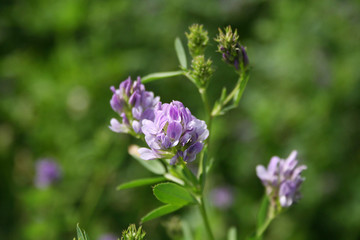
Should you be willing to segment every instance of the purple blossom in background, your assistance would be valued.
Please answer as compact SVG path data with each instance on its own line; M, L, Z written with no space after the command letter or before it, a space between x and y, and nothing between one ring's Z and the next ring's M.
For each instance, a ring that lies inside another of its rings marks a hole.
M98 240L118 240L118 237L113 234L109 233L105 234L104 234L99 237Z
M210 194L210 198L213 205L219 208L224 209L228 208L232 206L234 202L234 196L233 191L231 188L227 187L219 187L213 189Z
M300 173L308 167L304 165L297 166L299 162L296 160L297 152L293 151L286 160L280 158L276 156L272 157L269 164L267 170L263 165L258 165L256 168L257 175L261 180L263 184L266 188L267 195L270 197L271 201L279 201L282 207L288 207L301 198L299 190L301 184L305 179L301 177Z
M153 92L145 91L145 88L141 81L140 77L137 78L137 81L132 81L130 77L122 82L120 84L119 88L117 89L113 86L110 88L113 93L113 95L110 101L110 104L113 110L119 114L122 119L121 124L116 118L112 118L110 122L110 129L115 132L127 133L133 130L136 134L140 134L142 125L141 122L145 119L150 120L154 120L154 108L161 98L154 96Z
M193 116L188 108L184 107L182 103L178 101L174 101L169 104L158 104L155 109L155 116L154 120L143 120L142 125L142 131L145 135L145 140L150 148L140 148L139 151L142 159L147 160L157 159L161 158L170 159L170 164L174 165L180 156L186 162L190 162L195 160L196 156L203 148L203 141L205 141L209 134L206 123Z
M36 162L36 169L35 186L39 188L45 188L49 186L50 185L55 183L61 179L61 171L59 166L55 161L51 160L40 160Z

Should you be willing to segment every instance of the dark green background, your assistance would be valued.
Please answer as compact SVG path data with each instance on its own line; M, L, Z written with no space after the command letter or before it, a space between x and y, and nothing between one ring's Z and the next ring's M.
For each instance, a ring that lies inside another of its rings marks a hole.
M2 0L0 7L0 239L50 240L55 239L72 239L78 221L94 240L105 231L119 234L130 223L138 223L142 216L161 204L152 197L150 187L115 192L115 186L125 181L151 175L126 153L130 143L139 143L129 136L112 133L107 127L111 118L116 116L109 106L111 94L109 87L129 77L143 76L152 72L177 70L178 64L172 43L177 35L185 42L185 32L192 23L203 23L213 40L219 27L230 25L238 29L242 43L247 46L252 69L252 75L239 108L215 120L213 127L212 154L216 160L215 166L209 177L208 189L224 185L234 187L235 203L229 210L210 208L212 223L218 238L223 238L229 226L237 226L241 240L254 229L263 188L255 173L256 164L267 164L272 155L285 157L294 149L299 150L299 159L309 167L304 173L306 180L302 187L303 199L278 218L267 233L266 239L360 239L360 93L360 1L310 0L297 1L285 0L264 1L260 0L188 0L153 0L149 1L111 0L98 1L72 0ZM181 100L198 118L203 118L201 100L194 86L182 76L146 84L146 88L161 96L162 101ZM60 184L45 190L38 190L33 186L34 162L43 157L56 158L63 170L63 179ZM232 87L236 80L235 72L220 59L212 40L207 52L216 65L216 72L210 83L211 102L218 98L222 86ZM144 225L149 240L169 239L163 224L171 218L167 216ZM194 231L201 223L196 209L190 208L177 213L188 220Z

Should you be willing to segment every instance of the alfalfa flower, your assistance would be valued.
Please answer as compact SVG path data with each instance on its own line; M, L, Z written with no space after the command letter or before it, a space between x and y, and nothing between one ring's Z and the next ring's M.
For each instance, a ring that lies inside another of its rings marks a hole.
M301 175L302 171L308 168L304 165L298 166L298 161L296 160L297 152L293 150L287 159L281 159L276 156L272 157L268 166L267 169L262 165L258 165L256 168L257 175L260 179L266 188L266 192L270 200L275 206L278 202L283 207L289 207L295 202L299 200L301 196L299 189L302 183L305 179Z
M249 61L248 56L246 51L246 47L242 46L239 40L239 36L236 29L233 32L230 26L229 26L225 28L224 33L219 27L219 34L215 40L216 41L218 42L218 50L222 55L223 60L227 63L234 66L238 71L242 65L244 69L245 68L249 65Z
M36 162L36 167L35 186L38 188L45 188L57 182L61 179L61 171L60 167L57 162L51 159L43 159Z
M145 140L150 148L140 148L139 151L141 158L145 160L160 159L170 159L170 164L175 164L178 159L181 158L186 162L190 162L195 160L196 156L202 149L205 141L209 134L206 123L193 116L188 108L184 107L182 103L178 101L174 101L169 104L158 104L155 110L155 117L153 121L149 120L143 120L142 125L142 131L145 135Z
M113 85L111 88L113 95L110 101L110 104L113 110L119 114L122 119L121 123L116 119L112 117L110 124L110 129L115 132L132 133L135 135L141 133L141 129L142 125L141 123L143 119L154 120L154 108L161 98L154 96L153 92L146 91L144 85L140 83L142 82L139 76L136 81L132 81L130 77L122 82L117 90Z

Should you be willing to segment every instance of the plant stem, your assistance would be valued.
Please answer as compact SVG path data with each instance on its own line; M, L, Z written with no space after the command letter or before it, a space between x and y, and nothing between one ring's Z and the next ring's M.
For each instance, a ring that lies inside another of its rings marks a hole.
M261 237L269 226L272 221L276 216L275 208L273 206L269 206L268 212L266 220L263 225L258 228L256 232L256 236L257 238L261 238Z
M212 232L207 215L204 202L203 196L201 195L200 199L199 208L203 219L208 236L210 240L214 240L215 239Z
M208 129L211 129L212 118L211 114L211 110L207 95L206 90L206 88L199 88L199 92L201 96L205 109L207 117L207 121Z
M258 229L257 228L256 236L257 238L261 237L270 224L274 218L267 218L267 219L263 225Z

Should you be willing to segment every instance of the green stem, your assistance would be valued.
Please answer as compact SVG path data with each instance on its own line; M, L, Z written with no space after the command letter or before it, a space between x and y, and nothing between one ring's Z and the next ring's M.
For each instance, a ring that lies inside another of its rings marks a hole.
M210 240L214 240L215 239L210 226L206 211L204 201L202 194L200 198L199 208L205 225L206 230Z
M210 129L211 128L212 118L211 113L211 109L208 99L206 91L206 88L199 88L199 92L200 94L205 108L207 119L208 128Z
M275 208L271 205L272 206L269 206L267 217L265 222L257 229L256 234L257 239L260 239L261 237L269 226L272 221L276 217L278 213L275 212Z
M258 229L257 228L256 237L259 238L260 238L268 227L274 218L267 218L267 219L263 225Z
M234 98L234 96L238 91L241 85L241 83L243 78L242 75L243 77L243 73L239 78L237 83L233 90L232 91L227 97L224 101L223 103L223 107L224 106L230 101Z

